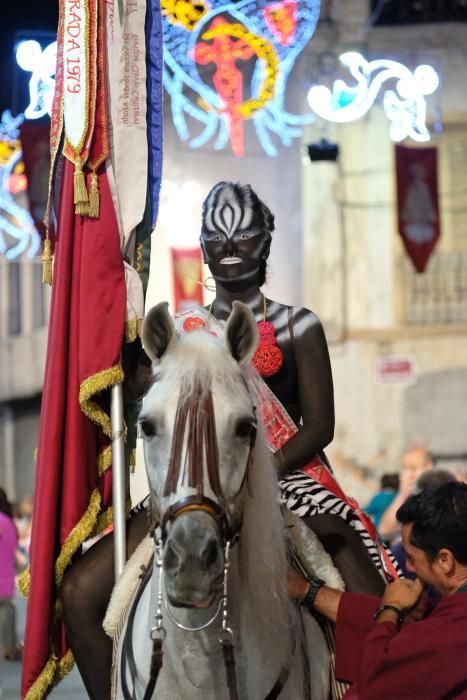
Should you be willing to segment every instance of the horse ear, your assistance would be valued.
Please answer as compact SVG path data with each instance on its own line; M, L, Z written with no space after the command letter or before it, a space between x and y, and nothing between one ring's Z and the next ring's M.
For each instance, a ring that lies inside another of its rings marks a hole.
M175 339L176 335L175 325L168 311L168 302L161 302L149 310L144 319L141 334L142 344L145 351L153 362L158 363L169 347Z
M250 309L243 303L239 301L234 301L232 311L228 319L225 330L225 340L227 347L235 360L242 366L250 362L256 350L259 338L258 330L255 318Z

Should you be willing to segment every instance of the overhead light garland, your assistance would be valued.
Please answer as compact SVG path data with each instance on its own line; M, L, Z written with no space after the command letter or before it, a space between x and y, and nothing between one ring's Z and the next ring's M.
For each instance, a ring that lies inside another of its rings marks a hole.
M316 85L311 87L308 93L308 103L313 112L325 120L340 123L355 121L363 117L370 109L383 89L383 108L390 122L390 136L393 141L400 142L407 138L420 142L430 141L430 134L426 125L426 96L433 94L439 85L439 77L434 68L428 65L419 65L413 72L402 64L392 60L380 59L368 61L358 52L347 52L339 56L340 63L348 69L355 81L355 85L349 85L342 79L334 80L332 91L324 85Z

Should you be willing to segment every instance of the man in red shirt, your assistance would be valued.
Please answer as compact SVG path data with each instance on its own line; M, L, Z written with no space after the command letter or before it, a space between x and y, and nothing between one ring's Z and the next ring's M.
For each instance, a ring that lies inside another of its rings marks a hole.
M316 578L310 582L292 573L289 578L290 593L304 604L336 623L336 677L354 684L346 697L361 700L422 700L467 699L467 485L453 481L410 497L398 510L397 517L402 524L402 543L407 556L407 568L418 576L414 581L399 579L388 585L382 599L351 593L344 593L328 587ZM420 618L424 587L429 584L440 594L440 600L429 613Z

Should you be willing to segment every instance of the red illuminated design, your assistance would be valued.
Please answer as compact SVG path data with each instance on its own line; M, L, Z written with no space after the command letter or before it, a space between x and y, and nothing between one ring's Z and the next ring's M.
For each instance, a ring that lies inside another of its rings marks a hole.
M228 115L232 148L236 156L244 156L244 141L243 118L239 110L243 102L243 76L236 64L236 60L247 60L255 56L255 51L246 41L225 35L218 35L209 43L202 41L196 44L194 51L194 60L201 65L206 65L212 62L216 64L216 70L213 77L214 87L224 103L224 113ZM221 18L216 18L210 26L210 30L229 23Z
M284 0L280 2L273 3L264 8L263 12L265 22L271 32L282 46L290 45L297 30L297 4L296 0Z

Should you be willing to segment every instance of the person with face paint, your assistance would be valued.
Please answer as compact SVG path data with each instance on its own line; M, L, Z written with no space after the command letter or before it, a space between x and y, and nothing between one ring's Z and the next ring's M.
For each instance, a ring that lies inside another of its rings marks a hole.
M318 317L309 309L292 307L266 298L262 292L274 226L274 216L250 186L220 181L209 193L203 205L200 242L204 259L215 282L215 297L209 308L194 309L176 316L175 321L179 334L203 327L220 335L236 299L247 304L257 318L260 341L253 363L258 371L255 388L267 430L267 438L276 463L285 504L300 515L318 536L332 557L350 591L381 594L385 586L384 573L391 569L392 561L383 561L385 554L380 548L369 518L365 518L355 502L347 498L336 482L323 451L333 438L334 426L333 383L328 349L323 329ZM102 622L113 585L113 538L109 535L97 543L69 569L64 578L61 595L68 640L90 697L100 700L110 699L110 673L112 658L112 643L102 629ZM142 352L137 363L138 369L126 372L127 390L135 396L143 396L152 375L148 358ZM128 520L128 557L148 531L147 514L143 509ZM93 661L99 657L98 669Z
M334 406L332 377L328 349L322 325L315 313L303 308L294 308L265 298L261 291L266 275L266 269L274 227L274 216L249 185L221 182L212 189L204 202L200 242L205 262L208 266L216 286L216 294L210 310L213 317L222 322L226 321L232 309L232 302L239 299L250 307L259 323L259 331L262 345L262 324L267 323L275 336L278 360L270 362L266 368L255 355L255 363L267 385L284 407L295 424L301 428L275 454L281 476L307 463L332 441L334 430Z

